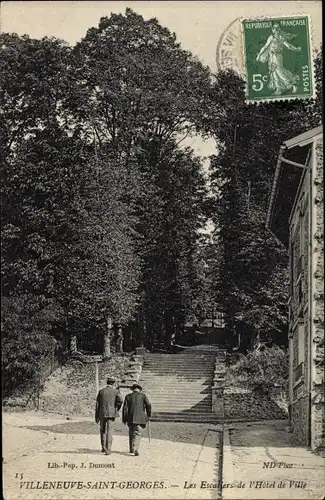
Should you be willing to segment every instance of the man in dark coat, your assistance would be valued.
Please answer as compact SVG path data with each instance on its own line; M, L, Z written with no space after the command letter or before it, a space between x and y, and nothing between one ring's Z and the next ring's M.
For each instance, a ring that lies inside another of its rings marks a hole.
M151 416L151 405L147 397L142 391L142 387L138 384L133 384L132 389L133 392L125 397L122 413L122 417L123 423L128 425L129 429L129 449L130 453L134 453L135 456L139 456L139 449L142 431L146 426L146 424Z
M107 455L111 454L112 438L113 440L112 431L112 425L115 419L118 415L118 412L122 405L123 400L118 390L113 387L115 380L109 377L107 380L107 386L98 392L96 403L95 418L96 423L100 423L100 435L102 451Z

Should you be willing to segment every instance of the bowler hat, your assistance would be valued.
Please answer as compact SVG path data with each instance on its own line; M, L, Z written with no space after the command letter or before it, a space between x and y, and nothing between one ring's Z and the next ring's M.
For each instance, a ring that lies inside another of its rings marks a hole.
M111 377L108 377L107 380L107 384L111 384L115 383L115 379Z
M141 392L142 388L141 385L137 384L139 383L134 383L132 386L132 390L139 389Z

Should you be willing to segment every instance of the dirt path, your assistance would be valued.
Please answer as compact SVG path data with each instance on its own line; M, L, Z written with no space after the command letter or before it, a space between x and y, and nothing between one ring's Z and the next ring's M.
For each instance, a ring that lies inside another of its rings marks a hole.
M286 422L282 421L271 421L255 423L238 423L233 425L228 442L224 447L224 458L230 455L227 469L224 474L223 481L230 483L235 481L243 486L235 489L225 488L223 494L223 499L231 499L242 500L267 498L268 499L323 499L325 495L325 464L324 459L295 442L293 435L287 431Z
M128 452L128 441L127 430L120 421L116 421L112 451L110 457L100 454L98 427L91 418L74 418L68 421L63 417L30 413L4 414L3 438L4 444L4 495L6 500L21 499L96 499L118 498L122 499L150 498L165 499L218 498L218 488L200 487L203 480L205 485L217 484L218 478L220 427L207 424L152 423L152 435L150 444L146 435L142 440L139 457L131 456ZM197 486L190 489L190 484Z

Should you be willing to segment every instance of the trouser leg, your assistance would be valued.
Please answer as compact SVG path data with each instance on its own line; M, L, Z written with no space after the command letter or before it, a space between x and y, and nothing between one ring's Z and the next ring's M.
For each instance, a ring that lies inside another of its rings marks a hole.
M134 447L133 438L134 440L132 425L129 425L129 449L130 453L133 453L134 451Z
M106 421L105 419L101 419L100 422L100 433L101 447L103 451L105 447L105 443L106 425Z
M109 419L107 420L106 431L106 448L109 452L111 451L113 436L113 421Z
M133 444L134 452L135 452L139 450L140 442L141 440L142 428L143 427L138 424L134 424L134 432L133 430L134 436Z

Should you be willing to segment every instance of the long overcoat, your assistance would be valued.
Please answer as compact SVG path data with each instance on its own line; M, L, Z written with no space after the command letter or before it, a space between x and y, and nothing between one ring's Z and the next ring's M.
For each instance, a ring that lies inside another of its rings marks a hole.
M124 402L122 413L122 417L123 423L125 423L129 426L135 424L146 425L147 421L151 416L151 405L147 397L144 393L135 391L126 396Z
M122 405L123 401L122 397L118 390L111 386L107 386L99 391L97 396L96 405L95 420L101 420L105 418L114 419L118 416L118 412Z

